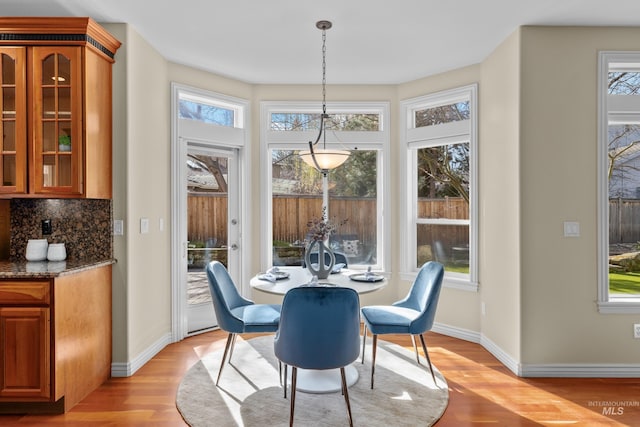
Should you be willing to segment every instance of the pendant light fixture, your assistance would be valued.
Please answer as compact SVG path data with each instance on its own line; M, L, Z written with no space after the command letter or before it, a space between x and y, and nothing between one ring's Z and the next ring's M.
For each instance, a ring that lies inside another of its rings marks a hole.
M320 118L320 127L318 135L315 142L309 141L309 150L301 151L299 155L308 165L315 168L326 176L329 170L337 168L345 162L350 155L350 151L330 149L326 149L326 121L329 117L326 111L326 31L332 27L331 21L321 20L316 23L316 27L322 31L322 112ZM323 143L322 148L314 148L319 142L322 137Z

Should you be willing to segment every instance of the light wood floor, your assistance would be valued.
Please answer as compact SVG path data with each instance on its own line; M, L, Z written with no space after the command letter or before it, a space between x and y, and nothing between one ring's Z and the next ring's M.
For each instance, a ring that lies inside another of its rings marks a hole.
M524 379L516 377L479 345L429 332L426 339L432 361L446 377L450 390L450 403L436 427L483 425L511 426L566 425L589 426L640 426L640 379ZM175 407L176 390L184 373L200 358L206 354L223 348L226 336L223 332L215 331L192 337L167 347L131 377L111 379L66 414L55 416L0 416L0 425L33 426L185 426L184 422ZM382 339L404 345L411 350L411 340L407 337L397 337L385 335ZM366 426L366 420L356 420L356 425Z

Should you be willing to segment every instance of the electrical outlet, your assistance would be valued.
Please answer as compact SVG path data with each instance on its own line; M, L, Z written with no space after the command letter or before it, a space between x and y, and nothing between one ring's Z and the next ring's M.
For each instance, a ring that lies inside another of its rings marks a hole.
M42 234L45 235L51 235L52 233L52 224L51 219L45 219L47 220L42 220Z
M640 324L634 324L634 338L640 338Z

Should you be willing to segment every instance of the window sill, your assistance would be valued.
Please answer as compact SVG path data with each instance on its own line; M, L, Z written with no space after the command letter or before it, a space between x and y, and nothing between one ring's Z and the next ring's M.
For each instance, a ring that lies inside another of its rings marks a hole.
M612 298L608 301L598 301L598 309L601 314L636 314L640 313L640 297L620 297L616 298Z

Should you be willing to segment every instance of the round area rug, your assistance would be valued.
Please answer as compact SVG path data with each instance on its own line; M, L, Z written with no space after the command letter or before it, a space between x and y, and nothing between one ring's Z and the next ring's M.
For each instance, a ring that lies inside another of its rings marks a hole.
M215 383L223 350L217 351L206 356L189 369L178 388L176 404L185 421L192 427L257 426L284 426L289 425L290 389L285 400L279 380L278 363L273 351L273 336L265 336L245 341L238 337L232 357L232 364L224 367L218 388ZM418 365L413 352L386 341L378 340L374 389L370 390L371 347L368 343L365 363L361 365L360 358L352 365L358 370L359 380L348 389L354 425L367 426L431 426L442 416L448 404L448 386L442 374L434 367L436 378L435 385L424 360ZM298 391L296 395L294 425L299 426L338 426L349 425L345 399L340 392L325 394L311 394Z

